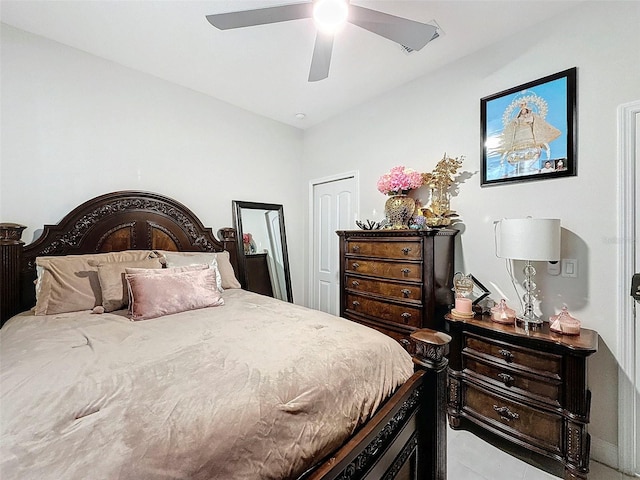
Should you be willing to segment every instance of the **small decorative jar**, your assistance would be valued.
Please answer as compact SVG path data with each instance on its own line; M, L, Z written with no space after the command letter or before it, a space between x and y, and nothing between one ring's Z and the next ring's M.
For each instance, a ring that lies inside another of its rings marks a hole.
M455 308L454 306L455 313L465 315L473 316L472 305L472 300L468 298L463 297L455 298Z
M550 322L550 329L551 331L565 335L580 335L581 323L580 321L570 315L566 306L564 306L558 315L550 316L549 320Z
M497 323L508 324L515 324L515 318L516 314L514 310L507 306L505 299L501 299L500 303L495 306L491 308L491 320Z
M471 275L466 275L461 272L457 272L453 278L453 289L455 292L455 302L454 307L451 311L451 313L454 317L463 318L474 318L473 306L473 302L470 298L466 298L473 292L473 281Z

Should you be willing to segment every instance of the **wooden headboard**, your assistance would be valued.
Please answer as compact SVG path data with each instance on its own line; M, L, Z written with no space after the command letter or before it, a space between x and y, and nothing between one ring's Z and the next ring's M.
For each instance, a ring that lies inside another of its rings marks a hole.
M201 222L187 207L173 199L154 193L138 191L119 191L94 198L82 204L70 212L56 225L45 225L41 236L31 244L25 246L20 237L26 227L17 224L5 223L0 224L0 324L21 311L27 310L35 305L35 292L34 281L36 277L35 260L38 256L81 254L137 249L142 250L149 249L179 251L229 251L231 263L239 276L236 235L234 229L226 228L218 230L219 241L214 235L211 229L203 226Z

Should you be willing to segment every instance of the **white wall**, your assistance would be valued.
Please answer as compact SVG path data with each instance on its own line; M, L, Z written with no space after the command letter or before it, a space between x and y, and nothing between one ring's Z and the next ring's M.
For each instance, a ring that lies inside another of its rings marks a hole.
M217 100L3 24L1 34L1 102L0 221L28 225L22 239L30 243L43 224L56 223L75 206L97 195L118 190L134 189L157 192L172 197L191 208L204 224L215 229L232 225L232 199L284 204L294 286L304 286L303 237L300 230L293 227L305 208L299 201L306 192L299 179L301 169L302 133L297 129L260 117ZM303 299L302 287L294 288L294 298Z
M593 456L614 464L617 438L617 392L615 295L621 287L616 285L616 106L640 98L639 2L585 2L571 12L464 59L305 132L254 115L211 98L2 24L1 38L1 76L0 219L29 225L23 239L30 242L43 223L54 223L79 203L99 194L121 189L155 190L188 205L205 224L215 228L231 225L231 199L284 204L295 300L303 303L307 262L306 215L307 181L356 169L360 170L361 218L370 218L374 208L381 213L385 198L374 188L379 175L398 163L429 172L446 151L451 156L466 155L463 169L470 174L451 206L460 213L463 223L457 254L457 269L474 274L495 292L503 292L513 304L516 300L502 261L493 255L493 220L524 215L561 217L563 226L563 257L579 260L579 279L555 278L539 273L538 283L546 294L542 308L547 316L565 303L586 327L600 331L600 350L590 361L590 383L593 394L591 427ZM578 177L480 188L479 98L577 65L578 69Z
M459 195L452 200L452 208L460 214L462 222L456 262L458 270L472 273L500 299L503 294L514 307L520 305L502 260L495 257L493 222L501 218L526 216L560 218L563 226L562 256L579 260L579 275L577 279L547 276L543 263L535 280L544 293L542 312L547 316L559 311L564 302L585 327L597 330L601 335L599 352L591 358L589 380L593 395L591 414L592 456L613 465L617 460L617 387L615 298L622 286L616 285L616 261L618 249L616 238L616 109L619 104L640 99L640 28L640 2L586 2L572 11L459 61L307 131L304 140L304 178L308 180L355 169L360 171L360 219L372 218L373 209L382 212L385 199L376 189L377 178L394 165L403 164L426 172L431 170L444 154L466 157L462 168L470 177L461 185ZM480 188L480 98L576 66L578 69L578 177L484 187ZM428 199L421 188L417 197Z

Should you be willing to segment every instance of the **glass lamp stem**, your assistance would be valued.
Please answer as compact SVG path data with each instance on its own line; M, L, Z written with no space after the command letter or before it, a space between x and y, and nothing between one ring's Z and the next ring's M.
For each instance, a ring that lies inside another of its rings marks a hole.
M536 269L532 266L531 261L527 260L524 270L524 281L523 285L525 289L525 292L523 296L524 306L524 310L522 315L517 319L524 323L525 330L529 330L529 327L536 328L541 326L543 322L534 312L533 302L534 304L536 285L533 280L536 273Z

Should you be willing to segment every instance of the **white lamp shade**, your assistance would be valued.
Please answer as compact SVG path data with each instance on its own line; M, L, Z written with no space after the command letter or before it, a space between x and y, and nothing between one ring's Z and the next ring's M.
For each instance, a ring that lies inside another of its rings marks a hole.
M497 245L497 256L502 258L537 261L560 261L560 251L561 229L559 219L546 219L522 218L520 219L504 219L499 222L496 229Z

